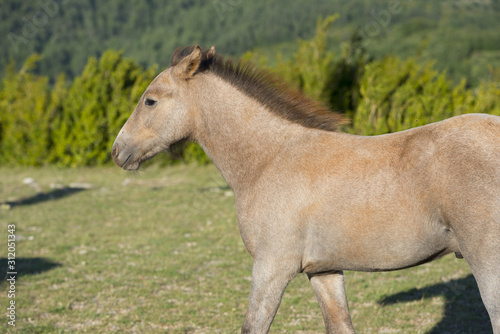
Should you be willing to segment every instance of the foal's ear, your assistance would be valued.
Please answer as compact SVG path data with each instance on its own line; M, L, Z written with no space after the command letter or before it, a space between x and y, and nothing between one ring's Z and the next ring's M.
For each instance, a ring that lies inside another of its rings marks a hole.
M198 68L201 62L202 52L201 54L201 49L197 44L193 50L191 54L187 56L183 59L176 65L175 64L174 73L186 79L191 78L194 74Z
M212 45L210 49L207 53L207 58L209 59L214 57L216 52L215 50L215 46Z

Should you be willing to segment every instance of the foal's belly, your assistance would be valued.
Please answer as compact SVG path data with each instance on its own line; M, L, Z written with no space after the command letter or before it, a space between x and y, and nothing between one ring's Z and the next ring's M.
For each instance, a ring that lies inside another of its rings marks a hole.
M303 272L322 272L336 270L375 271L385 271L401 269L431 261L451 252L459 252L453 232L443 226L437 225L430 227L427 222L417 225L413 222L408 223L388 222L382 225L365 227L364 229L343 227L321 228L309 233L303 259Z

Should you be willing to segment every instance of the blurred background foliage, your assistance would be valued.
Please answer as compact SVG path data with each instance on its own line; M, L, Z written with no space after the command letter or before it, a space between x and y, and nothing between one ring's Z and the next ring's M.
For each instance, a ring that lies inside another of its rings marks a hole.
M276 73L311 97L348 116L352 122L342 130L355 134L372 135L398 131L470 112L481 112L500 115L500 3L494 0L425 1L316 1L305 4L301 1L245 2L241 0L187 1L176 0L166 3L154 0L139 2L76 0L46 0L39 2L22 2L7 0L0 4L0 30L6 38L0 39L0 74L3 79L0 88L0 165L30 165L91 166L111 163L109 153L113 140L151 80L168 64L171 53L177 46L191 44L216 45L218 53L251 61ZM208 159L197 145L189 144L178 154L185 162L208 163ZM163 158L163 164L176 163L173 158Z

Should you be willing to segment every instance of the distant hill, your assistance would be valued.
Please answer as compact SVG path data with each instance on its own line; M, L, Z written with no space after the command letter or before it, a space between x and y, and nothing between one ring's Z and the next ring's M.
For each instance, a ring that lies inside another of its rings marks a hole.
M170 54L178 46L197 43L205 46L216 45L218 52L237 57L249 49L259 48L272 57L279 51L288 56L297 38L309 38L313 35L317 17L340 13L340 18L332 25L329 48L340 53L340 46L356 28L364 36L369 54L378 57L391 53L404 57L420 54L422 59L436 59L438 69L447 68L450 76L456 80L466 76L472 86L489 77L488 67L500 67L500 0L402 0L383 1L355 0L324 0L310 1L294 0L254 1L232 0L147 0L143 1L49 0L33 1L3 0L0 4L0 66L0 77L10 59L14 59L19 66L31 54L38 51L43 57L37 71L53 78L60 72L66 72L70 78L79 74L90 56L98 56L108 49L123 49L126 55L147 66L157 62L162 67L168 66Z

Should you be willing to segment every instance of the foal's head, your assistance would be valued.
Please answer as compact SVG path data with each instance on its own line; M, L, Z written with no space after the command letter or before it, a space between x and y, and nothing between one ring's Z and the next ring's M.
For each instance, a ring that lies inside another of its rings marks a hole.
M201 65L211 60L215 55L214 47L207 51L202 51L198 45L173 54L171 66L157 76L151 83L144 93L134 111L121 130L113 144L112 155L114 162L119 166L127 170L135 170L139 168L140 163L167 149L173 144L185 139L189 139L195 129L194 118L196 110L194 103L189 97L188 90L189 83Z
M112 154L114 162L125 169L132 170L139 168L140 163L167 149L177 141L196 139L197 101L200 95L193 89L193 84L203 73L217 76L236 88L239 92L254 100L275 115L290 122L309 128L331 131L335 131L339 124L345 123L343 118L322 105L307 98L299 92L290 88L271 73L257 70L252 66L245 63L238 63L216 56L214 46L209 50L202 51L198 45L177 49L173 54L170 67L157 76L146 90L134 111L120 132L113 145ZM201 86L209 90L212 86L206 82Z

